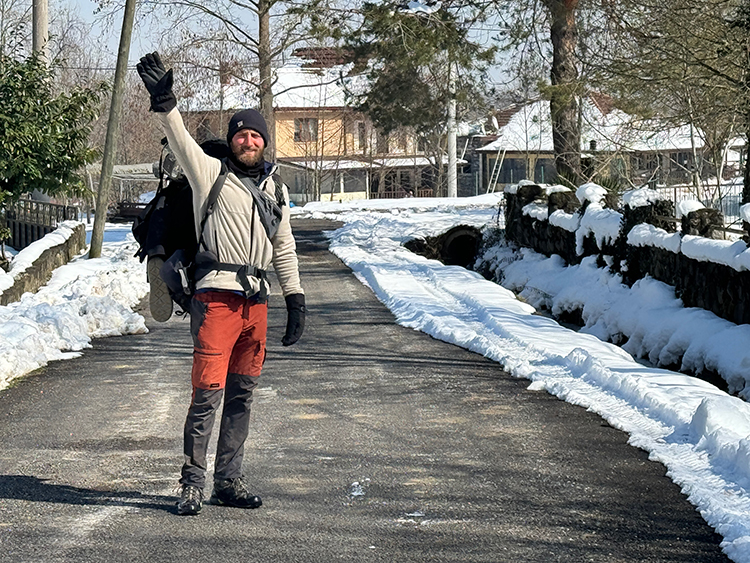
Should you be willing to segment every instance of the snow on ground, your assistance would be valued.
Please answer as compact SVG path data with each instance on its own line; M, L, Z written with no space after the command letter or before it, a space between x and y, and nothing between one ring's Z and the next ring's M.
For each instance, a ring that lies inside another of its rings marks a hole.
M684 353L682 365L748 372L750 358L745 353L750 327L733 325L703 310L685 309L668 286L652 280L643 280L630 289L588 260L574 268L564 268L560 258L547 258L526 250L516 253L499 244L485 257L496 271L502 271L515 289L523 291L528 302L520 301L511 291L461 267L444 265L409 252L401 244L412 238L438 235L458 224L481 226L497 222L497 196L493 194L474 198L417 200L413 199L334 203L311 203L293 210L295 216L336 219L346 225L330 234L331 248L395 315L398 323L476 352L499 362L513 375L531 380L530 389L548 392L597 413L614 426L630 434L629 443L650 452L650 458L661 462L708 523L723 536L722 549L734 562L750 563L750 405L697 378L639 363L627 351L661 360ZM536 314L531 303L561 309L569 306L583 309L587 327L578 332L564 328L551 319ZM630 335L622 349L601 339L617 335Z
M83 254L55 271L51 280L35 294L25 293L19 302L0 307L0 389L5 388L15 378L45 365L50 361L75 357L85 348L91 347L91 338L147 332L143 317L131 310L148 291L144 266L133 256L137 247L130 233L130 225L111 225L107 224L101 258L90 260ZM10 273L23 269L45 249L60 243L69 236L70 225L63 224L61 228L15 255Z

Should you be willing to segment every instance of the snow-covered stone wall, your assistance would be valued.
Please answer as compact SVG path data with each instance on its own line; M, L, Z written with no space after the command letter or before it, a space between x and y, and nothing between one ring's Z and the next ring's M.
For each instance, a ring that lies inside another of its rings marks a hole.
M686 307L704 308L727 320L741 324L750 323L750 250L745 238L739 241L715 240L712 236L721 221L720 212L698 206L680 208L681 221L676 218L673 202L661 199L653 190L641 189L627 192L615 207L603 188L594 184L582 185L575 193L579 208L572 210L572 192L561 200L559 190L552 191L548 187L525 183L505 192L506 239L548 256L559 255L569 264L578 264L586 257L595 256L598 263L622 275L623 281L630 285L648 276L673 286ZM677 232L677 225L681 223L681 232Z
M75 221L64 221L56 230L25 248L14 258L9 272L0 272L0 305L5 305L19 300L25 292L35 292L49 280L55 268L67 263L86 247L85 224Z

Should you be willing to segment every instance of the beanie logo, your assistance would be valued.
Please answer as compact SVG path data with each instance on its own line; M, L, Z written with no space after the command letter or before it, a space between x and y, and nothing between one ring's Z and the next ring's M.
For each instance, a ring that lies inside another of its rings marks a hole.
M238 127L242 127L244 124L245 123L241 120L239 121L238 121L236 126Z

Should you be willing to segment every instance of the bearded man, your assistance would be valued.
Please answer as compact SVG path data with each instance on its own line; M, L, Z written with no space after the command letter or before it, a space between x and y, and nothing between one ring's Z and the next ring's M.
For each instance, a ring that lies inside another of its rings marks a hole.
M156 52L142 57L137 69L151 98L151 109L156 113L167 137L168 143L192 188L195 227L199 238L195 291L190 307L191 326L194 348L192 371L192 397L184 429L184 462L180 477L181 491L176 511L181 515L197 515L202 508L207 468L207 451L216 413L223 397L224 403L213 476L212 503L243 508L258 508L262 503L260 497L249 492L242 471L244 444L248 434L252 396L266 355L267 303L269 287L265 272L273 265L287 305L287 325L282 344L288 347L299 339L304 328L305 302L300 282L295 241L291 231L288 189L275 173L276 166L264 160L264 150L268 143L267 126L260 113L252 109L238 111L229 121L227 135L231 156L221 160L207 155L189 134L176 107L172 69L166 70ZM277 222L270 231L263 208L267 203L279 201ZM215 205L207 211L209 195L218 181L223 182Z

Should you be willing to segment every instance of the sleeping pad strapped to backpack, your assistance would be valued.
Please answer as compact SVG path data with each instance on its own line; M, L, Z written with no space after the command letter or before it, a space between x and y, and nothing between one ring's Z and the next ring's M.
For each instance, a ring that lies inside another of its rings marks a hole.
M174 155L169 152L160 162L160 184L155 196L147 205L139 218L134 221L132 229L134 237L140 246L135 255L141 260L157 258L165 261L160 274L167 286L171 299L185 312L189 312L189 305L195 288L196 274L196 256L200 242L196 235L191 187L174 159ZM273 179L276 185L276 202L260 191L249 178L241 178L255 200L261 221L269 237L273 238L281 218L281 208L284 204L281 178L274 174ZM227 164L223 161L232 154L226 141L212 140L199 144L205 153L222 161L221 172L210 192L206 213L200 225L201 240L206 219L212 211L228 173ZM201 252L198 260L203 275L212 269L237 271L241 278L251 275L265 279L265 272L248 266L220 263L211 253ZM261 290L265 299L265 285L261 284ZM166 187L164 183L165 172L167 176ZM165 150L169 151L164 139Z

